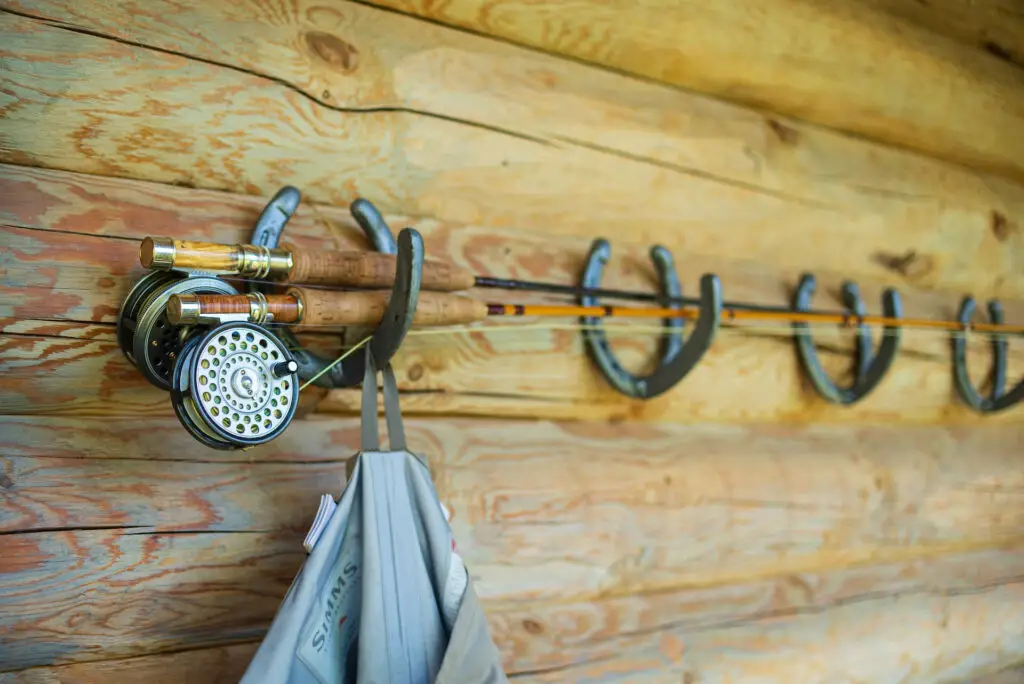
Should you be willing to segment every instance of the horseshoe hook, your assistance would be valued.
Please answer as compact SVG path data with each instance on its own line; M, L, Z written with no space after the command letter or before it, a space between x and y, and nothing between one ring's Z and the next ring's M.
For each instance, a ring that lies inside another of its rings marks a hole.
M877 354L873 353L871 336L868 327L862 323L857 323L856 352L856 365L853 382L848 387L838 387L825 373L815 349L809 323L792 323L800 361L808 377L818 393L827 401L848 406L862 399L875 388L890 368L899 348L901 328L897 326L885 326L883 339L879 346ZM816 285L815 276L804 273L794 296L793 309L799 312L810 310L810 304ZM847 281L842 286L842 297L845 308L855 317L863 317L866 312L858 287L855 283ZM901 301L898 293L890 288L883 293L883 307L885 318L900 318L902 310Z
M991 335L993 362L990 373L991 387L988 397L984 397L975 389L968 374L966 362L966 336L955 333L952 337L952 347L955 388L963 401L974 410L983 413L993 413L1007 409L1024 399L1024 380L1020 381L1011 391L1005 393L1006 373L1007 344L1004 337L996 332ZM973 297L966 297L961 304L958 319L965 329L969 325L976 306ZM991 300L988 304L989 320L995 324L1002 324L1004 320L1002 306L997 300Z
M589 355L606 379L616 390L630 397L648 399L664 393L680 382L699 361L711 344L719 325L722 305L721 284L716 276L707 273L701 280L701 313L694 330L684 344L682 336L684 326L682 318L665 319L658 366L649 375L641 376L630 373L619 362L612 351L600 317L582 317L584 341ZM682 294L671 253L662 246L651 247L650 255L659 274L662 292L665 296L665 306L680 308L671 301L680 298ZM591 290L599 288L604 267L610 256L610 245L605 239L598 239L593 242L585 265L581 282L582 288ZM584 294L579 300L582 306L599 306L596 297Z
M386 364L398 349L411 325L419 296L424 255L423 239L415 229L407 228L400 232L397 243L382 216L372 203L364 199L357 199L350 207L351 214L374 246L380 252L397 255L396 275L391 296L380 325L375 329L370 345L374 357L380 365ZM314 385L330 388L348 387L360 384L365 373L366 354L354 353L322 374L333 361L303 348L288 327L280 326L274 328L275 332L293 352L298 368L299 378L304 381L317 377ZM287 222L295 212L301 198L299 190L287 185L272 198L258 220L253 235L253 243L268 247L276 247Z

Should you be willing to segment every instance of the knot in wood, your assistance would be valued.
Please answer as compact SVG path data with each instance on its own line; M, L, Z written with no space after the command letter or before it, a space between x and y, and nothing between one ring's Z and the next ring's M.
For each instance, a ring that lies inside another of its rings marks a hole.
M323 61L334 67L346 72L351 72L357 67L359 52L355 47L332 34L320 31L312 31L305 34L305 41L311 52Z

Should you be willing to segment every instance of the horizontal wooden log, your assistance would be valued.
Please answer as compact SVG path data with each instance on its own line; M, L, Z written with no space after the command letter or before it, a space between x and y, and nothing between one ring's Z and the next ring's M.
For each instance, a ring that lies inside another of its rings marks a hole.
M257 649L258 641L233 645L195 649L175 653L146 655L123 659L105 660L30 669L17 672L0 673L0 684L106 684L111 681L127 684L149 684L153 682L164 684L193 684L199 681L209 684L237 684Z
M172 186L5 165L0 165L0 187L20 200L0 210L0 219L9 226L0 238L15 259L7 265L5 287L13 302L30 289L32 299L18 308L20 314L32 309L53 318L107 320L142 272L137 263L137 245L110 242L97 237L139 239L148 235L151 227L183 238L231 243L248 241L255 221L266 200L243 195L185 189ZM482 276L542 280L563 284L577 281L590 241L584 239L390 216L391 226L413 225L426 239L428 254L453 262ZM799 278L770 264L684 252L675 257L684 284L696 283L699 274L712 271L722 277L727 297L762 304L785 305ZM286 236L309 249L336 248L342 250L366 248L360 231L345 208L306 203L288 225ZM644 248L628 244L618 247L602 281L606 287L650 290L654 276ZM905 316L921 318L949 318L955 315L962 291L925 291L913 288L902 291ZM821 306L834 307L840 280L823 261L818 276ZM552 301L526 293L507 294L501 291L473 290L472 295L486 300L511 296L527 300ZM864 299L870 303L882 299L883 281L861 282ZM1024 317L1024 300L1002 300L1009 321ZM59 277L50 287L62 296L44 297L46 285L38 281L38 269ZM931 353L946 355L944 338L927 350Z
M531 424L432 419L407 421L409 445L429 459L438 492L453 514L453 527L482 596L491 601L588 597L742 581L778 574L902 560L1001 544L1016 538L1024 521L1024 485L1016 463L1024 435L1021 429L759 427L673 426L618 426ZM243 460L187 445L181 436L161 439L174 429L175 420L134 420L138 429L127 432L122 421L76 419L4 418L3 482L7 504L1 527L9 532L77 526L108 528L129 525L141 531L297 531L309 523L322 492L341 492L345 460L359 447L356 419L300 420L281 439L294 456L272 445L252 449Z
M278 438L253 450L239 451L219 451L201 448L182 428L177 419L169 416L154 418L127 417L93 418L62 418L30 416L0 416L0 431L3 435L3 455L7 457L73 459L82 459L83 466L98 459L138 459L146 461L173 461L209 463L301 463L338 462L351 456L358 447L360 438L358 421L354 419L325 418L304 418L298 420ZM136 428L141 424L145 425L144 431Z
M691 587L665 593L607 598L585 603L558 602L490 607L490 630L510 670L550 672L592 663L600 669L613 663L627 665L649 641L641 635L657 635L660 639L678 637L686 644L703 641L705 635L720 634L725 640L730 630L764 625L767 633L780 623L797 633L803 616L820 621L824 616L834 628L845 632L851 625L842 607L864 602L872 603L883 613L910 596L956 594L1006 585L1017 586L1024 578L1012 552L977 552L916 563L890 563L823 573L799 573L752 582L700 588ZM841 646L824 639L809 651L822 650L841 659ZM986 664L989 668L1006 666L1014 661L1004 656ZM1018 628L1009 627L1007 636L1018 640L1023 636ZM841 674L853 678L847 662ZM980 568L978 563L994 563L996 567ZM893 644L899 648L903 640L894 636ZM694 653L702 661L706 654ZM684 652L683 663L691 659ZM571 676L561 681L575 681Z
M967 46L983 50L995 57L1018 66L1024 66L1024 15L1013 0L946 0L940 3L923 3L916 0L859 0L859 2L910 22L928 30L954 39Z
M653 401L627 400L606 384L586 357L577 329L538 329L528 326L493 328L440 336L410 334L393 362L404 396L402 409L409 415L452 415L652 422L820 422L850 425L872 420L904 424L948 423L955 424L1019 423L1020 407L994 415L976 414L960 403L954 393L948 360L903 353L880 386L865 400L849 408L826 403L806 383L789 339L780 336L754 337L724 330L701 362L679 387ZM129 416L133 415L170 416L170 395L148 384L113 342L81 339L92 327L78 334L65 328L59 336L30 334L0 335L0 414ZM361 400L358 391L308 389L301 394L305 410L358 414ZM649 332L643 336L613 337L614 345L626 363L638 368L651 350ZM981 384L991 362L989 346L979 339L968 354L969 368ZM840 381L851 366L850 355L832 348L819 351L826 368ZM338 342L326 335L303 339L333 357ZM1018 345L1008 364L1010 378L1020 377L1024 364Z
M624 657L529 675L528 682L617 682L644 683L687 681L725 683L756 681L783 684L812 684L823 681L862 681L922 684L962 681L1021 661L1024 656L1024 619L1018 605L1024 598L1024 581L964 594L915 595L853 603L825 613L784 617L702 634L681 629L620 640L615 651Z
M339 444L333 451L334 460L317 463L178 463L170 467L132 456L130 460L84 460L80 458L0 457L7 493L4 509L0 513L0 532L41 530L72 527L97 528L131 526L133 533L192 530L305 532L311 522L320 493L341 491L345 481L345 458L358 450L358 442L348 447ZM302 422L294 427L301 431Z
M971 660L974 668L991 670L1015 662L1023 633L1013 604L1020 599L1020 574L1021 551L987 551L865 569L795 575L722 587L684 588L672 595L633 596L627 599L603 598L584 604L549 603L485 604L493 636L502 653L503 666L509 674L547 673L543 681L560 671L571 681L586 681L618 658L611 672L680 666L712 667L731 634L741 652L755 647L746 635L760 629L773 640L822 654L840 656L844 639L833 639L834 633L865 639L863 621L873 614L874 629L895 615L904 630L887 634L890 644L919 646L918 638L943 629L944 605L954 626L963 620L960 611L976 611L969 630L961 628L962 647L980 651ZM85 530L0 536L4 559L0 563L8 587L0 601L6 618L0 630L5 648L4 670L113 658L251 640L261 637L300 562L297 539L233 533L153 535L121 530ZM917 655L922 667L948 666L941 646ZM668 656L655 650L667 640L686 649ZM857 665L837 656L835 673L855 672ZM778 658L780 653L769 648L763 657ZM878 672L894 668L887 662ZM992 642L993 629L1001 636Z
M7 113L10 147L3 160L269 195L286 182L300 186L311 198L340 204L364 195L388 211L555 235L604 236L645 245L659 241L681 253L763 260L794 271L827 269L846 276L1004 296L1024 296L1019 281L1024 195L1019 186L939 163L702 101L674 90L646 84L351 4L340 11L285 13L285 21L259 22L259 7L228 16L220 5L187 8L154 3L151 12L121 11L101 3L74 4L73 8L25 6L25 11L49 13L63 23L154 45L155 50L58 29L38 21L5 15L11 46L6 75L19 106ZM316 54L317 40L327 45L358 43L359 61L351 75ZM256 64L241 35L255 36L287 57ZM89 106L106 82L112 84L101 116ZM145 116L123 83L132 83L131 93L145 92L152 113ZM254 129L275 140L272 146L244 142ZM41 119L53 132L44 138L33 134ZM202 63L158 50L195 54ZM96 74L87 90L81 85L83 73ZM233 115L223 117L223 103L230 99ZM191 116L167 115L181 105ZM47 80L32 77L45 64ZM381 89L397 81L394 94Z
M577 418L678 420L681 416L717 420L907 420L913 422L979 420L952 397L947 336L930 332L905 331L902 353L892 373L874 395L853 410L825 405L803 381L789 342L775 333L761 340L723 331L708 357L682 387L663 401L632 406L610 390L584 357L576 332L504 330L440 338L410 336L398 359L404 389L435 393L408 399L407 409L432 412ZM113 322L117 308L139 275L135 243L114 237L142 237L153 224L189 239L244 240L263 203L256 198L4 166L0 180L20 201L7 209L8 228L0 239L19 260L8 264L4 286L9 304L0 314ZM23 324L10 330L20 337L5 341L6 384L14 390L2 405L4 411L115 415L129 409L161 414L168 411L161 398L136 377L113 345L83 343L69 347L52 337L55 323L39 329L45 340L25 336L32 328ZM422 221L415 224L427 237L429 252L445 255L483 275L573 282L587 242L568 238L556 244L565 251L553 261L551 240L539 235ZM770 267L702 259L684 253L679 260L684 275L712 269L722 276L729 297L762 303L786 302L789 281ZM310 247L325 242L344 248L359 246L360 234L342 209L304 205L288 230ZM649 288L649 266L635 247L616 260L605 281L612 287ZM908 316L947 318L953 316L959 295L909 291L904 299ZM848 369L848 337L821 330L827 368L840 378ZM653 349L652 334L615 339L627 363L640 368ZM969 366L979 383L984 379L991 357L986 339L972 336ZM341 391L322 404L324 410L357 410L359 397ZM1024 372L1024 348L1011 343L1010 378ZM1006 301L1008 320L1024 319L1024 302ZM863 286L869 302L881 296L878 283ZM79 337L94 335L64 325L59 335ZM822 278L825 291L838 286L838 278ZM34 369L33 354L46 356L48 363ZM475 290L474 297L491 298L503 293ZM74 381L77 393L67 393L67 381ZM501 370L514 365L521 370L513 375Z
M1024 142L1018 134L1024 127L1020 66L1005 58L1000 48L985 50L949 39L876 8L873 3L811 2L804 0L775 0L770 4L735 1L710 7L701 3L569 1L546 5L541 12L530 2L488 2L457 0L440 4L422 0L374 0L374 4L576 59L773 111L890 144L1024 178Z
M142 654L154 651L179 649L190 644L214 644L261 637L305 555L296 534L284 535L230 533L132 534L132 529L43 531L0 536L0 574L4 584L0 638L4 653L1 670L14 670L40 665Z
M115 322L121 305L131 288L146 272L138 264L138 242L131 241L1 226L0 246L5 249L4 281L0 288L4 300L0 305L0 316L11 319L65 319L88 322Z
M105 684L113 676L125 684L147 684L157 678L163 684L188 684L199 679L210 684L232 684L238 681L256 650L257 643L246 643L231 646L197 649L171 654L160 654L120 660L104 661L40 668L14 673L0 673L0 684ZM963 684L1021 684L1024 680L1024 669L1009 669L970 680ZM529 675L518 675L515 680L522 682L531 680ZM607 669L612 671L618 664L613 660L608 662ZM669 673L665 673L665 681L676 682Z
M440 496L453 514L452 525L510 672L535 672L602 662L621 654L635 666L634 653L622 647L622 635L685 631L686 638L806 614L832 614L851 602L960 591L1017 581L1024 573L1022 485L1016 463L1024 437L1020 429L761 427L674 426L598 428L594 425L489 423L407 420L409 443L429 459ZM5 504L0 537L0 571L6 589L0 600L0 642L8 645L7 669L192 648L260 637L301 559L300 537L321 492L340 491L340 474L358 436L356 419L299 420L280 441L292 454L273 444L247 452L244 459L189 447L174 420L119 420L6 417L0 423L4 446L0 477Z

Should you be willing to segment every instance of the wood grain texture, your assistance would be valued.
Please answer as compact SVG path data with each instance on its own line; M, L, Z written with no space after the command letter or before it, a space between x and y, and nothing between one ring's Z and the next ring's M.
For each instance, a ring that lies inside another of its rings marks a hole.
M13 670L44 664L132 655L181 647L188 644L213 644L258 638L263 634L305 555L296 535L200 533L166 534L133 534L131 528L42 532L0 536L0 572L4 588L0 598L4 619L0 624L0 646L3 650L2 669Z
M114 339L114 326L44 321L27 321L22 324L6 326L23 332L6 332L0 336L0 414L58 414L119 416L132 415L171 415L170 394L151 386L125 357ZM337 336L302 333L298 338L301 344L318 353L333 358L340 354L340 341ZM299 410L302 414L314 408L325 393L315 387L301 393Z
M623 420L814 420L834 422L873 420L973 422L982 419L958 404L953 395L947 336L928 332L905 332L902 353L889 377L871 397L853 409L828 406L804 383L787 333L757 336L726 331L682 387L656 402L631 403L610 389L585 357L576 330L505 329L408 339L396 361L402 388L431 394L409 396L406 411ZM243 240L262 204L254 198L5 166L2 184L23 201L12 206L4 218L12 226L0 235L10 259L3 285L9 302L0 314L111 323L124 297L141 272L136 263L137 240L155 224L187 239ZM107 338L67 340L54 337L52 325L31 336L24 324L3 341L4 386L9 389L0 403L3 412L114 415L130 410L167 415L166 398L146 385ZM418 220L430 253L442 254L483 275L574 282L587 242L570 238L554 244L542 235ZM684 255L679 258L681 274L695 274L710 266L723 277L729 297L773 304L788 300L788 277L770 267ZM288 230L307 245L359 246L361 236L341 209L305 205ZM650 288L650 265L635 247L617 256L605 282L612 287ZM905 296L907 316L952 317L960 294L910 291ZM827 369L840 377L849 370L849 339L835 331L818 332ZM653 349L652 334L614 338L626 363L639 369ZM980 382L987 370L991 353L984 337L973 337L968 365ZM319 405L326 410L357 411L358 396L345 391L332 394ZM1010 378L1024 373L1024 349L1010 344ZM1024 318L1022 301L1006 301L1008 320ZM880 283L863 284L868 301L880 297ZM88 333L64 325L59 336L82 338ZM840 281L826 274L821 283L826 293ZM983 420L1016 420L1016 410ZM490 298L496 293L474 290L473 297ZM553 245L565 251L552 258Z
M314 513L317 493L341 491L345 481L344 457L349 455L342 446L334 451L334 460L311 464L301 463L260 464L246 463L178 463L172 466L145 460L83 460L79 458L0 457L5 487L4 508L0 513L0 532L24 531L74 527L97 528L128 526L136 533L199 530L236 531L305 531Z
M754 422L857 424L876 421L904 424L1020 424L1019 408L984 417L961 405L954 394L948 360L903 354L875 393L853 407L839 407L823 402L805 382L787 338L751 337L725 332L680 387L653 401L628 400L610 388L587 361L577 330L539 330L527 327L408 337L393 363L404 393L403 410L408 415L463 415L504 417L658 423ZM81 338L92 329L88 326L67 336L21 334L0 336L0 414L82 416L172 415L168 394L149 385L113 342ZM310 387L301 397L308 410L358 414L361 396L354 390L320 390ZM615 347L628 364L640 366L649 350L646 338L626 337L615 340ZM823 364L840 379L850 366L849 354L822 349ZM971 370L980 382L991 360L986 345L979 345L968 355ZM1010 378L1019 377L1024 368L1019 353L1010 358Z
M95 277L108 286L76 289L75 294L91 307L118 305L130 286L143 272L135 261L112 268L103 261L132 255L131 248L90 240L87 236L101 236L136 241L153 232L224 243L246 242L267 198L0 164L0 188L14 200L0 208L0 221L8 227L1 236L11 255L5 263L11 299L32 284L30 270L21 261L38 261L47 253L55 260L53 270L80 273L76 281L80 285ZM413 226L424 236L428 252L480 275L504 278L544 279L568 284L577 281L590 243L590 238L444 222L400 215L388 215L391 227ZM724 258L685 250L674 255L683 284L695 284L700 273L711 271L722 276L728 297L775 305L787 302L799 277L771 263L733 256ZM346 208L304 202L289 223L286 237L307 249L367 249L366 241ZM611 288L650 289L656 279L644 246L628 242L617 245L602 282ZM900 288L907 317L949 317L954 315L963 292L957 289L933 291L910 287ZM823 254L815 268L822 302L839 290L843 266ZM866 302L880 300L887 279L860 281ZM1024 299L1002 300L1009 320L1024 316ZM477 290L472 293L483 298L505 294ZM55 305L49 310L55 315L73 316ZM59 231L61 235L50 235L43 231Z
M945 0L939 3L921 2L917 0L859 0L863 3L934 32L954 39L970 47L981 50L1008 63L1020 66L1024 65L1024 15L1018 3L1011 0Z
M530 423L432 419L406 421L409 443L429 460L439 495L453 514L452 526L474 574L478 592L486 601L568 600L740 582L774 575L903 561L1014 542L1024 521L1024 486L1017 462L1024 436L1020 428L959 429L941 428L749 428L705 426L618 426ZM293 449L327 451L307 460L285 455L275 446L254 448L245 459L182 446L180 439L160 440L174 420L138 421L140 429L127 434L123 422L79 419L4 418L3 531L29 531L76 525L105 528L132 525L140 531L300 531L310 520L321 493L340 491L344 462L358 446L356 419L311 419L297 422L282 440Z
M24 11L50 13L67 29L8 15L8 80L18 102L4 111L9 123L3 160L269 195L286 182L300 186L311 198L341 204L364 195L387 211L555 235L604 236L636 244L664 243L677 252L769 262L793 271L828 268L850 277L1018 297L1024 197L1019 186L948 165L702 100L678 92L450 31L357 5L274 7L264 4L199 7L133 4L129 13L101 3L75 3L73 10L56 4L23 6ZM357 42L360 60L351 74L317 55L316 45ZM103 113L88 106L103 82L111 84ZM75 32L77 26L149 46L129 45ZM275 57L267 60L246 41L255 34ZM44 139L32 133L41 119L54 131ZM187 118L168 114L181 105L193 114ZM196 55L194 61L161 50ZM234 114L222 116L228 100ZM274 22L259 21L272 11Z
M794 574L765 580L712 587L690 587L667 593L601 599L585 603L551 603L491 608L490 629L509 669L548 672L590 663L603 670L616 661L628 666L647 636L656 635L660 641L674 636L686 643L718 633L727 641L729 631L762 622L771 630L773 624L788 623L787 628L800 632L803 619L826 620L839 632L852 626L842 607L864 603L894 606L907 597L954 595L1006 585L1015 586L1022 580L1012 556L994 551L942 557L938 562L882 564L819 574ZM851 676L855 673L844 663L831 677ZM986 668L1005 667L1010 659L1000 656ZM981 569L976 563L995 564Z
M437 3L422 0L375 0L374 4L602 66L762 108L890 144L1022 177L1024 95L1019 91L1024 72L1002 56L951 40L864 3L830 2L826 0L776 0L770 4L738 1L708 5L651 0L642 3L587 1L538 5L530 2L485 2L466 0Z
M0 684L106 684L112 675L125 684L148 683L159 677L160 684L189 684L199 679L210 684L227 684L237 682L258 647L254 642L223 647L197 649L171 654L160 654L119 660L83 663L52 667L37 668L17 673L0 673ZM967 681L959 678L945 679L949 683L958 682L965 684L1019 684L1024 681L1024 669L1008 669ZM513 676L516 682L530 682L533 675L521 674ZM607 661L607 668L612 671L619 667L615 659ZM665 680L677 684L678 680L665 673Z
M0 416L0 433L5 457L81 459L84 466L97 459L137 459L147 461L176 461L210 463L297 463L337 462L353 454L360 438L358 421L351 419L320 418L300 419L279 438L249 451L218 451L199 448L194 439L183 430L175 417L142 418L146 430L135 429L140 423L140 417L64 418L21 416Z
M836 634L859 628L844 606L870 602L874 612L891 616L907 597L939 597L1017 582L1024 573L1024 539L1020 538L1024 496L1017 460L1024 437L1018 428L777 428L557 425L408 419L408 442L429 459L441 498L453 513L452 524L509 672L530 672L633 671L647 663L648 635L716 642L744 626L786 620L802 636L804 619L828 620ZM6 589L0 596L0 640L7 669L192 648L260 637L301 560L299 539L323 491L339 491L344 462L357 440L357 420L316 418L299 421L276 443L247 452L244 458L191 448L173 419L122 421L9 417L2 419L0 572ZM984 666L1008 665L1014 651L992 650L988 641L970 644L991 653ZM916 603L906 618L933 630L934 614ZM1003 631L1004 641L1015 639L1012 624ZM991 617L987 603L970 608Z
M34 668L20 672L0 673L0 684L106 684L113 681L125 684L194 684L201 681L207 684L237 684L258 647L257 641L233 645L195 649L174 653L138 656L131 658L97 661L49 667Z
M119 353L111 332L117 309L137 275L138 239L149 233L223 242L245 241L266 195L291 182L322 204L304 204L287 235L305 249L366 245L340 206L363 194L383 208L395 227L414 222L433 253L484 275L574 282L591 237L604 233L618 245L607 285L651 288L646 245L659 240L675 250L689 292L701 272L718 271L731 298L780 303L802 270L815 270L828 293L846 276L859 278L872 305L887 284L907 292L907 315L949 317L963 292L1007 297L1010 320L1024 316L1024 189L1002 179L358 4L242 0L189 7L169 2L17 1L4 4L0 161L83 172L0 165L0 415L0 440L0 671L0 683L237 679L302 561L300 537L322 492L340 492L343 467L357 440L356 420L320 415L299 420L279 441L243 454L212 452L194 444L171 416L167 395L146 384ZM436 416L408 422L409 441L427 456L509 672L525 680L730 681L757 675L787 682L857 675L867 680L950 681L1010 666L1021 660L1024 492L1018 460L1024 446L1018 411L982 422L952 400L945 338L909 336L895 371L867 404L847 412L823 404L800 381L788 339L726 333L687 383L660 403L628 403L602 384L583 357L576 331L468 332L452 338L410 337L398 362L405 411ZM303 409L353 410L351 392L304 394ZM840 373L848 340L825 337L826 364ZM617 340L628 364L642 365L650 340ZM512 416L602 420L589 423L512 422ZM504 421L437 418L453 412L500 416ZM989 353L979 345L970 360L979 377ZM1014 347L1010 376L1024 372L1024 356ZM337 340L304 338L337 354ZM862 641L883 656L864 662ZM907 649L884 649L896 635Z
M959 611L976 610L974 620L989 627L960 629L960 648L978 651L958 656L962 673L1004 667L1016 661L1024 632L1013 610L1020 588L1021 562L1021 551L987 551L920 562L788 577L716 588L683 588L673 594L635 595L625 600L605 597L579 604L524 602L506 606L485 602L491 630L502 651L503 666L510 675L563 672L567 681L585 681L588 676L640 671L658 665L663 674L679 666L717 662L724 644L735 643L740 652L758 650L750 635L760 624L771 640L790 643L790 650L833 652L867 627L862 623L911 625L926 635L944 630L951 602ZM15 562L2 565L9 589L0 601L18 629L9 629L10 617L1 632L5 670L112 658L257 639L265 630L300 560L290 551L299 539L222 533L162 535L133 534L118 529L0 536L4 552L18 551ZM939 644L914 656L922 668L948 667L948 645ZM665 641L688 644L685 653L650 652ZM839 658L832 666L836 674L855 671L856 665ZM48 604L37 601L30 591L45 586L53 600ZM779 658L781 649L765 648L761 658ZM877 672L898 672L886 661ZM65 560L64 546L75 553L73 560ZM992 596L997 596L1002 609L994 610Z
M936 682L960 682L1008 664L1019 662L1024 652L1024 639L1020 638L1024 621L1018 605L1024 597L1024 582L962 594L919 595L854 603L819 615L777 618L700 635L683 630L654 633L620 641L617 652L630 654L626 659L582 664L530 676L531 682L640 682L644 684L681 681L735 683L750 681L810 684L825 681L859 681L925 684Z

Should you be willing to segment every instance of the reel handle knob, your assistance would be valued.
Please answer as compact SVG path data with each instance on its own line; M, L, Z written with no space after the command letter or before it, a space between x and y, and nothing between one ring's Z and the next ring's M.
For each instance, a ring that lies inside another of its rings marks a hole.
M279 378L287 376L287 375L296 373L298 369L298 365L296 361L292 359L276 363L272 368L272 372L275 377Z

